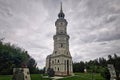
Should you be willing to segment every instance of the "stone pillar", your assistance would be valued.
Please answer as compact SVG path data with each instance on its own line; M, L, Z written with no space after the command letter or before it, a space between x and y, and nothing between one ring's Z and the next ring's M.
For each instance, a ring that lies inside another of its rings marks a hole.
M111 64L106 65L108 66L108 71L109 69L110 74L111 78L110 76L110 80L116 80L116 74L114 66Z
M13 71L13 76L12 80L31 80L29 69L30 68L14 68Z

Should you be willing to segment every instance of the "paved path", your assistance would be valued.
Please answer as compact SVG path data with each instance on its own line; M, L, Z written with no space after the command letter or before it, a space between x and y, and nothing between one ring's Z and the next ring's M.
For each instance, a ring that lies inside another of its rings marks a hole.
M56 77L50 77L54 80L60 79L65 77L54 76Z

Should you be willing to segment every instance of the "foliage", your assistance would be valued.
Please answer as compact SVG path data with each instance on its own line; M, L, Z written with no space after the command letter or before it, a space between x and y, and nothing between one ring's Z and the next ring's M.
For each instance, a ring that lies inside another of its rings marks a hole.
M80 61L82 62L76 63L74 63L73 66L73 71L76 72L84 72L85 65L84 62Z
M54 77L55 73L53 69L52 68L48 68L47 73L49 77Z
M113 64L115 68L117 75L117 79L120 73L120 67L119 69L120 65L120 56L119 56L115 54L113 56L109 55L108 54L108 59L103 58L103 57L93 60L92 60L85 62L82 61L80 62L73 63L73 71L76 72L84 72L84 69L87 69L87 72L92 73L90 72L95 73L101 73L104 78L105 76L106 80L109 75L109 73L107 69L106 71L107 65L108 64ZM107 73L106 75L104 74Z
M45 66L44 68L39 70L40 75L41 74L45 74Z
M106 80L110 80L110 74L108 69L106 68L104 68L101 72L101 76L105 78Z
M36 68L36 64L35 60L28 55L28 52L23 49L20 48L14 45L12 45L9 43L3 43L1 40L0 43L0 74L7 74L5 75L10 74L12 74L13 70L12 72L13 68L20 67L22 67L23 64L26 64L30 70L31 73L36 73L34 72L38 71L38 68Z

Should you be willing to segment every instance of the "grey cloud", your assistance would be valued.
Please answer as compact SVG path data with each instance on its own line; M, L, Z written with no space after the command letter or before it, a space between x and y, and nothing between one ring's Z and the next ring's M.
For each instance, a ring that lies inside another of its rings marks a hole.
M112 0L107 0L101 1L103 0L96 0L98 1L94 0L90 0L92 1L88 0L86 3L86 7L87 6L89 11L88 14L89 16L89 13L91 17L93 14L93 18L95 15L95 17L99 17L103 15L115 13L118 11L114 11L116 10L112 8L111 5L115 5L120 2L118 1L120 0L110 1ZM119 5L119 7L120 7L120 6Z
M117 15L109 15L106 21L106 23L109 23L115 21L118 17L119 19L120 15L115 16Z
M78 44L79 48L78 47L75 49L73 50L75 50L74 53L76 51L80 53L77 53L77 57L78 56L77 58L76 55L72 55L75 56L73 57L77 59L74 60L82 60L86 61L92 59L94 59L98 57L107 57L107 55L114 54L115 53L119 54L120 49L119 51L118 48L120 47L119 44L117 46L116 44L120 42L118 39L117 41L105 42L103 43L107 43L108 44L101 45L99 45L104 42L95 42L81 45ZM81 55L84 55L84 57L81 57Z

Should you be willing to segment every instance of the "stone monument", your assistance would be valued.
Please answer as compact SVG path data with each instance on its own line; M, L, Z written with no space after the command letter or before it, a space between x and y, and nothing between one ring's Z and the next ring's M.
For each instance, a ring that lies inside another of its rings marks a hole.
M108 69L110 73L110 77L111 75L110 80L116 80L116 74L114 66L112 64L108 64Z
M22 65L22 67L20 68L13 68L13 76L12 80L31 80L29 69L29 67L28 69L26 65Z

